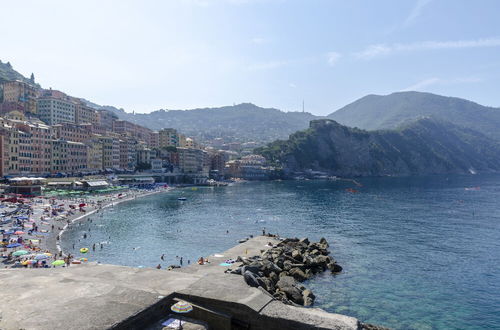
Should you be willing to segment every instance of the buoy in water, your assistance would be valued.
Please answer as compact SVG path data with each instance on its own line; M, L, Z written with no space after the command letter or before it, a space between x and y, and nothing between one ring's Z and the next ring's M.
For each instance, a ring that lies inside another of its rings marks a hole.
M80 251L82 253L86 253L90 250L87 248L81 248Z

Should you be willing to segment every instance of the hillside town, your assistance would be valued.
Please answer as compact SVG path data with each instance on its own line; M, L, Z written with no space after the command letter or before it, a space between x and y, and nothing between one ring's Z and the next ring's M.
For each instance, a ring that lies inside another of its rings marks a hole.
M222 180L227 178L256 179L267 179L274 170L266 165L265 159L260 155L243 154L233 150L220 150L213 146L204 147L194 139L179 132L174 128L165 128L155 131L128 121L122 120L111 111L94 107L84 99L70 96L58 90L44 89L37 85L32 74L30 81L8 81L0 85L0 176L7 178L16 176L63 177L104 174L114 174L153 173L164 174L163 179L170 183L205 183L209 180Z

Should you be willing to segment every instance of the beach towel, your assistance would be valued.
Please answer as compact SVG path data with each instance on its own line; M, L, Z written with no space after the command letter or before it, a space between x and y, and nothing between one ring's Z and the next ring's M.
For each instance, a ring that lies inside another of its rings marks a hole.
M180 328L181 324L179 319L171 318L169 319L161 324L161 325L169 328L173 328L175 329Z

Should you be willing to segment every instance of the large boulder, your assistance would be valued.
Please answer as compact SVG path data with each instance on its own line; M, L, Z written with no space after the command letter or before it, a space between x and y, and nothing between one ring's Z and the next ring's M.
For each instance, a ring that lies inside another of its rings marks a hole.
M321 238L319 242L321 244L325 246L326 246L327 249L329 247L329 245L326 239L325 238Z
M302 255L300 250L296 249L294 251L293 249L291 256L296 260L300 262L302 262Z
M293 286L297 285L297 282L293 277L285 275L286 276L280 276L280 278L277 283L277 287L281 289L286 287Z
M298 242L305 244L305 245L309 245L310 244L310 240L309 242L308 238L303 238Z
M309 306L313 305L315 299L315 295L313 294L311 290L307 289L305 289L302 293L304 302L304 306Z
M338 273L342 271L344 269L341 266L335 263L330 263L332 264L328 264L328 267L332 273Z
M255 276L257 275L253 273L248 271L245 271L243 274L244 279L247 284L252 287L256 287L260 286L260 284L258 280L257 281L258 276Z
M279 289L285 293L287 298L294 303L300 305L304 305L304 298L302 295L302 294L301 290L295 287L287 287L283 289Z
M308 279L309 278L307 274L299 268L297 267L293 268L289 271L290 276L291 276L295 279L300 282L302 282Z

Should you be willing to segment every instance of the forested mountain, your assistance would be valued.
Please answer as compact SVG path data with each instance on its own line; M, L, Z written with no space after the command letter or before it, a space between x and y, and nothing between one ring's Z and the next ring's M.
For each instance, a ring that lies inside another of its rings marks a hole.
M473 102L459 98L442 96L429 93L415 92L398 92L386 96L368 95L348 105L329 115L328 117L344 125L369 130L395 128L404 123L424 117L430 117L440 120L444 120L461 127L470 128L500 141L500 109L483 106Z
M413 175L456 173L491 172L500 170L500 146L497 142L474 130L463 128L446 122L428 118L423 118L393 130L366 131L341 125L335 121L326 119L312 121L309 129L295 133L287 140L274 142L265 147L259 148L255 151L263 155L272 162L283 166L286 171L301 171L310 169L328 172L334 175L347 176Z
M257 141L262 143L280 139L286 138L295 131L307 128L310 120L319 118L309 113L295 112L285 112L272 108L262 108L250 103L243 103L238 105L215 108L207 108L188 110L160 110L145 114L133 114L111 107L101 107L113 111L121 118L155 130L168 127L175 128L187 135L195 137L202 141L220 137L237 141Z

